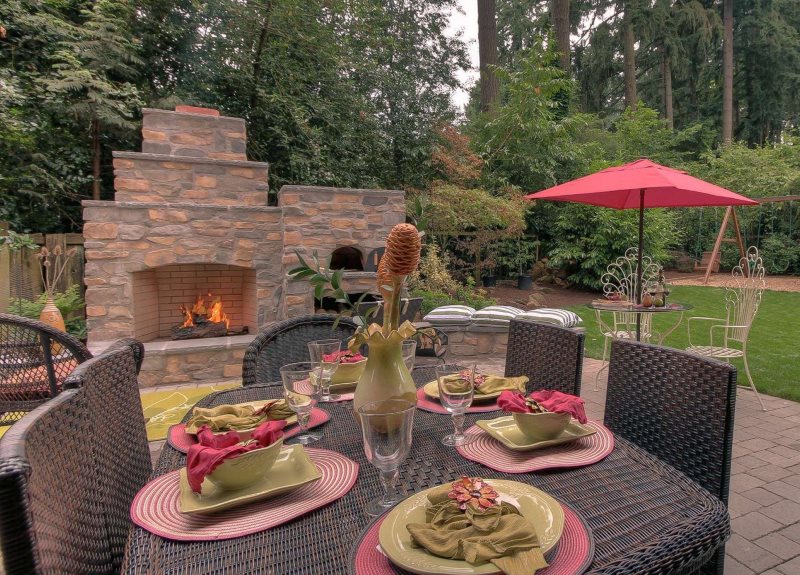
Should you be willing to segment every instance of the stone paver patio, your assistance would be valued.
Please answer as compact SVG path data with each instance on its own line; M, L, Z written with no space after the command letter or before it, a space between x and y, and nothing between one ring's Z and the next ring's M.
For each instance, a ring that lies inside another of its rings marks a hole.
M733 534L726 547L725 575L800 575L800 403L762 395L767 411L762 411L751 391L740 387L737 398L729 510L731 515ZM588 417L602 420L605 402L605 371L599 382L599 391L594 391L595 375L601 366L599 360L587 359L584 365L582 396L586 402ZM504 360L496 361L481 359L478 366L487 372L502 373ZM151 442L151 451L156 458L164 442ZM449 361L459 362L459 358L450 356ZM159 386L156 390L167 389ZM462 362L470 361L462 357Z

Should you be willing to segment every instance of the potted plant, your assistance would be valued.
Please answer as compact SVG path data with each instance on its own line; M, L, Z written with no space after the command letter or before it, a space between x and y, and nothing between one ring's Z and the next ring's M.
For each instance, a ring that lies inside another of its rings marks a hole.
M487 271L482 276L482 285L487 288L492 288L496 286L496 280L495 271L497 264L495 257L494 251L491 247L487 253L486 257L482 262L482 267Z
M530 245L524 242L520 242L518 245L518 250L515 258L518 270L517 287L522 290L528 290L532 289L533 283L533 278L530 272L530 261L533 254Z

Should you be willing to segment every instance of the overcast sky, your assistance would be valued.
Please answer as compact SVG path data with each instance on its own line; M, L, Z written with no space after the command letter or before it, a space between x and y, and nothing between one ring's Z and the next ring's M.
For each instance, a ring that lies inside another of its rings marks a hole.
M466 72L462 71L458 72L458 77L467 87L476 80L478 75L477 69L478 65L478 49L477 0L458 0L457 4L460 6L460 10L454 10L451 14L449 32L453 33L462 32L464 40L467 44L473 69ZM462 109L468 100L468 93L464 90L460 90L452 95L453 104Z

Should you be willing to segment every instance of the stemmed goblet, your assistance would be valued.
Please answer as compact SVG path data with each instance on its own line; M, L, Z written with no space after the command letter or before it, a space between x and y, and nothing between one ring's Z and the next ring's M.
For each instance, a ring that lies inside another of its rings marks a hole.
M466 410L472 405L474 390L475 365L466 368L462 366L451 364L437 365L435 369L440 402L446 411L450 412L454 426L454 433L446 436L442 440L443 445L450 446L458 446L473 442L474 438L463 433Z
M412 436L415 405L405 400L391 399L364 404L357 410L360 420L365 454L368 461L379 470L381 482L383 486L383 496L367 504L366 513L376 517L403 498L397 491L396 486L399 475L399 466L408 456L412 443Z
M312 342L307 343L311 361L322 365L319 374L322 392L320 398L320 402L333 402L341 400L341 396L337 394L331 394L330 389L332 378L340 363L339 353L341 349L342 344L341 340L332 339L310 341Z
M285 365L279 369L284 387L284 396L287 404L296 414L301 433L295 438L297 442L305 445L317 441L322 438L322 433L308 430L308 424L311 413L318 401L321 379L319 375L321 366L312 362L300 362Z

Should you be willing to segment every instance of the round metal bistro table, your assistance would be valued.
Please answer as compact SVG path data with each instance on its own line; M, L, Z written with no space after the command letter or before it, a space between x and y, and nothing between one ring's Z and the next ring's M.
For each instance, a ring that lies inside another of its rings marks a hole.
M663 341L681 324L684 312L693 309L692 304L673 303L660 307L648 307L632 304L621 304L612 302L606 303L593 303L586 304L588 308L595 310L600 330L606 333L614 333L621 330L615 329L603 320L602 312L608 312L624 314L623 318L628 318L625 322L613 322L617 325L622 323L625 331L630 334L636 334L636 340L641 341L641 335L636 328L636 321L629 320L643 314L662 314L675 313L679 314L676 322L663 332L659 332L657 341L658 345L662 345Z

